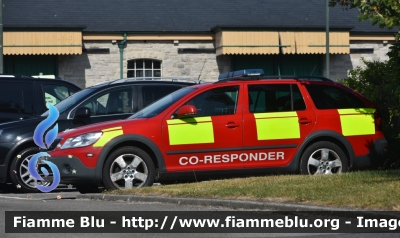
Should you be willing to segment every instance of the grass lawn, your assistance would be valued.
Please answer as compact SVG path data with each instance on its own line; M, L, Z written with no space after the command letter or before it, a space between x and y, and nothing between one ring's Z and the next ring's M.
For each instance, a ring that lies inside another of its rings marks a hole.
M296 202L319 205L338 206L392 210L400 211L400 170L394 170L392 171L370 171L354 172L337 175L319 175L315 176L293 175L276 175L256 177L231 179L192 183L147 187L138 189L109 191L106 193L118 194L152 195L178 197L207 198L244 199L263 201Z

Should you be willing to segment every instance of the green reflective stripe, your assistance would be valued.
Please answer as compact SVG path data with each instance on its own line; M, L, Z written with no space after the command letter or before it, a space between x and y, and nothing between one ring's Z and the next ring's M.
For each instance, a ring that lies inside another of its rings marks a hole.
M111 128L102 130L103 134L100 138L93 146L94 147L102 147L106 144L111 140L116 137L124 134L122 128L123 127L114 127L116 128Z
M359 109L338 109L340 116L341 126L342 130L342 134L345 136L366 135L375 134L375 130L374 115L375 109L367 108L361 108Z
M373 114L376 110L372 108L359 108L355 109L338 109L338 111L340 115L353 114Z
M169 139L170 145L200 144L205 143L214 143L214 139L213 126L211 117L200 117L198 118L189 118L179 119L167 120L168 128Z
M258 140L264 140L285 139L289 139L300 138L300 129L298 121L298 117L296 112L280 112L276 113L262 113L254 114L256 121L257 134Z

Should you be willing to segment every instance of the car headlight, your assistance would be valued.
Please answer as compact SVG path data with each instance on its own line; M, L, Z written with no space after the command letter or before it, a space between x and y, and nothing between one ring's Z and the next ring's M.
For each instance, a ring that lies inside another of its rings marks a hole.
M101 137L102 133L103 132L96 132L94 133L89 133L74 137L67 139L63 145L62 144L61 149L65 149L72 148L82 147L90 145L94 143Z

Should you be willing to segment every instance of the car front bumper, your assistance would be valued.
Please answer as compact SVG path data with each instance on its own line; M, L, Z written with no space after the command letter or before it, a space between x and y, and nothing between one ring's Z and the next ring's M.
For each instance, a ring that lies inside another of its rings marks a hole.
M73 156L69 157L70 156L62 156L58 157L48 157L47 160L53 163L58 167L60 174L61 179L60 183L74 184L79 183L83 183L81 182L88 183L99 182L96 178L96 168L90 168L85 166L78 157Z

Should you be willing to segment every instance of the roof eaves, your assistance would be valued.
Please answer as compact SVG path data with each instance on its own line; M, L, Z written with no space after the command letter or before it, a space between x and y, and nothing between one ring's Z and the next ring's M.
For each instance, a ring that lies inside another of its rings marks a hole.
M210 29L211 31L216 32L224 30L250 30L248 29L255 30L311 30L309 31L316 30L325 30L326 27L323 25L309 26L311 25L299 26L289 26L285 25L277 26L272 26L250 25L216 25ZM355 27L355 26L351 25L343 26L332 26L332 25L328 28L332 31L338 31L345 30L349 31Z
M36 25L18 25L6 24L2 27L6 30L31 30L48 30L48 31L57 29L58 30L83 30L88 26L84 25L57 25L59 24L49 25L44 24Z
M171 34L178 34L176 35L183 34L209 34L212 32L208 31L135 31L129 30L125 31L121 30L115 31L97 31L99 30L94 31L86 30L83 32L88 33L106 33L121 34L125 33L132 34Z

